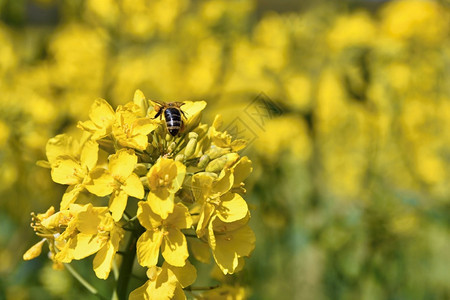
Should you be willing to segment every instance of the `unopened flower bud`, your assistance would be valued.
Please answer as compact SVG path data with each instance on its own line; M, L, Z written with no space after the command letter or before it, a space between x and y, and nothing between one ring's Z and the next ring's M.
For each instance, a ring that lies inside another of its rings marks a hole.
M134 173L135 173L139 176L143 176L147 174L148 170L148 165L150 164L141 163L139 163L135 165L134 169Z
M197 139L198 137L198 133L194 132L189 132L188 137L190 139Z
M188 144L187 144L184 152L185 156L189 158L191 156L195 153L196 148L197 144L197 139L198 135L196 134L191 138L189 139ZM190 136L192 135L190 134L189 134ZM191 133L193 133L192 131Z
M140 180L143 185L145 189L149 190L150 189L149 186L148 177L146 176L142 176L141 178L140 176Z
M152 154L155 148L151 143L148 143L146 148L145 151L146 152L150 154Z
M209 163L205 169L206 172L220 172L224 167L227 161L227 160L226 156L222 156L220 157L215 159L210 162Z
M197 165L198 168L203 169L205 168L210 161L210 157L206 154L205 154L201 156Z
M228 167L235 163L239 158L239 154L235 153L229 153L213 160L209 163L205 169L206 172L219 172L226 167Z
M223 148L212 145L210 149L208 149L205 153L209 156L211 160L213 160L230 152L230 149L228 148Z
M173 142L169 144L168 148L168 152L171 153L174 151L177 145L175 142Z
M177 155L176 154L175 161L184 162L184 161L186 158L187 157L183 154L181 153Z

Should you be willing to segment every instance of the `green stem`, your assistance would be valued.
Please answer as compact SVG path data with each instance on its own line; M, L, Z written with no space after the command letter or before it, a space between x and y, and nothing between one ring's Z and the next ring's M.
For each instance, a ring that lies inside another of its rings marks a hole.
M134 262L136 255L136 243L138 238L143 230L142 226L138 223L134 225L136 230L132 233L124 250L122 262L119 271L119 275L117 283L117 295L118 299L123 300L128 299L128 285L129 281L132 276L132 271Z
M217 285L215 286L199 287L192 287L190 286L183 289L186 291L202 291L215 289L221 286Z
M72 276L78 280L87 290L98 297L98 298L103 299L105 300L106 298L99 294L96 288L95 288L84 279L73 267L68 264L64 264L66 269L70 272Z

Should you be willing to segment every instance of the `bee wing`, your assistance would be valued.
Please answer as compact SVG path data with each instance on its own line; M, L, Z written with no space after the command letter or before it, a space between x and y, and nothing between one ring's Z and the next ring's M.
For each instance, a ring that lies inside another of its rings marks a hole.
M160 106L165 107L167 104L164 102L157 100L150 100L149 98L149 100L152 104L156 104Z

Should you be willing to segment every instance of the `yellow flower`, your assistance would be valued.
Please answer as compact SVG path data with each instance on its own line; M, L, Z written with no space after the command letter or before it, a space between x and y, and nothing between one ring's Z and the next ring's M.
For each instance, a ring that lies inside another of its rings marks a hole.
M67 156L78 157L80 153L80 147L79 143L70 136L66 134L61 134L49 139L46 145L46 154L48 161L47 168L54 164L59 156Z
M216 115L215 119L212 126L209 129L208 133L210 137L212 144L218 147L223 148L228 148L235 152L241 150L246 146L247 142L242 139L237 139L232 142L232 136L226 132L222 132L218 130L222 123L222 118L220 115Z
M164 263L162 267L153 266L148 269L146 274L149 279L144 285L131 292L129 296L129 300L153 299L158 300L166 300L173 299L178 300L187 299L182 289L183 285L179 282L178 275L172 270L168 264ZM184 274L192 271L191 267L195 270L192 265L185 264L186 266L182 268Z
M44 224L43 225L44 221L48 220L50 216L55 216L55 210L52 205L45 213L36 215L32 214L33 216L32 223L31 225L34 229L37 235L44 238L34 245L29 249L26 252L23 256L23 260L29 260L33 259L41 254L43 243L48 239L54 242L54 234L59 234L59 232L54 230L56 228L50 228ZM61 214L60 212L57 214ZM49 222L44 222L47 223Z
M197 276L197 272L194 266L187 260L186 263L183 267L174 267L165 262L163 263L162 267L153 266L147 270L147 276L149 279L145 284L131 293L129 299L186 299L183 289L184 288L194 283Z
M248 212L248 206L244 199L237 193L230 191L235 184L233 170L228 168L223 170L217 178L215 178L215 174L206 172L200 172L195 174L192 178L192 189L197 203L202 206L200 215L196 230L199 237L204 236L204 230L207 226L209 221L213 215L217 215L223 222L233 222L245 218Z
M139 238L137 244L137 255L138 261L142 266L151 267L157 264L160 246L165 261L171 265L179 267L184 266L186 260L189 255L187 248L186 238L180 229L190 228L192 225L192 220L187 208L183 204L179 203L174 207L173 213L169 214L167 218L163 218L159 215L152 211L151 207L147 201L140 201L137 213L137 216L141 224L146 230Z
M33 259L41 254L43 243L47 241L50 252L50 257L53 261L53 265L54 269L63 269L62 263L56 260L55 256L59 250L57 246L62 244L56 241L56 240L68 225L72 217L71 213L67 210L60 211L55 213L54 207L52 205L45 213L36 215L33 212L31 225L38 236L42 237L42 240L31 247L23 256L24 261Z
M119 145L122 147L127 147L144 151L148 144L148 135L159 125L150 118L141 117L141 110L140 106L132 102L131 102L123 106L118 106L116 112L116 120L113 126L113 130L114 137Z
M90 192L100 197L103 197L112 193L109 204L109 208L115 221L119 221L126 207L128 196L131 196L140 199L144 198L144 188L138 176L133 171L138 159L133 150L120 149L116 154L110 156L109 161L108 170L101 168L95 168L91 173L91 179L93 180L86 185L86 189Z
M109 103L103 99L98 99L91 106L89 114L90 120L83 122L78 122L78 127L88 132L92 133L92 139L95 140L100 139L107 136L111 133L113 125L115 121L115 113Z
M90 181L90 173L96 165L98 156L98 144L93 141L86 141L84 144L79 158L69 155L57 156L54 162L51 166L52 169L51 174L53 181L62 184L69 185L62 199L60 206L62 210L67 209L70 204L75 202L79 194L85 187L86 183Z
M174 208L174 197L176 192L181 188L186 172L186 166L177 161L163 157L158 160L155 165L153 165L147 174L148 184L150 191L147 199L148 203L153 211L158 214L164 219L167 218L168 214L172 212Z
M224 274L233 274L239 265L239 258L250 255L255 246L255 235L248 225L248 217L231 223L223 222L220 218L213 216L208 227L208 242L212 250L215 261Z
M98 278L105 279L107 278L111 269L114 256L117 251L124 232L114 221L107 207L93 207L92 204L80 205L72 204L69 209L72 217L68 223L66 229L56 240L59 251L55 256L55 260L65 263L70 263L73 259L79 260L96 253L93 263L93 268Z
M203 109L206 107L207 103L204 101L183 101L184 105L183 105L182 109L187 118L185 125L184 131L189 132L199 125L200 122Z

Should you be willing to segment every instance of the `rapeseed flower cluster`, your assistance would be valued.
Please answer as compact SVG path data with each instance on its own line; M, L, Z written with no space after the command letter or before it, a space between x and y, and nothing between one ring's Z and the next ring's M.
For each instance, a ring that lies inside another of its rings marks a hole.
M161 105L147 99L139 89L135 94L133 101L113 109L107 101L99 99L92 104L89 114L89 120L77 123L83 133L79 141L64 133L50 139L46 146L47 161L40 161L39 165L50 168L53 181L67 186L58 211L52 206L46 213L33 215L32 226L42 240L30 248L24 255L25 260L33 259L41 253L43 244L48 243L49 255L57 269L64 268L64 264L94 255L93 270L98 278L107 279L117 259L118 251L122 248L122 266L127 261L126 256L137 257L138 264L147 269L148 280L129 295L130 299L186 299L183 289L192 285L196 279L195 262L210 262L210 253L204 249L210 248L215 262L224 274L232 274L243 268L244 257L249 257L255 246L255 235L248 225L250 214L247 203L242 197L245 192L244 181L252 170L252 162L245 156L241 157L237 152L245 147L245 141L233 138L225 131L220 131L221 117L217 115L212 126L201 123L201 114L206 105L204 101L191 102L185 101L179 114L186 116L178 134L174 136L168 133L164 118L154 118ZM122 281L124 275L119 273L116 293L121 297L127 293L126 286ZM123 242L127 240L128 244L124 249ZM120 266L121 271L127 268Z
M287 298L413 298L421 293L444 299L449 291L445 261L449 261L445 242L449 226L444 221L450 195L449 183L450 97L449 5L447 0L337 1L311 1L311 6L292 1L213 0L203 1L175 0L60 0L0 1L0 197L0 274L7 298L33 298L36 290L50 297L67 297L72 290L52 281L63 277L34 271L35 264L14 259L18 250L28 245L22 241L29 231L27 210L44 211L65 192L66 210L75 210L71 206L91 203L94 207L107 207L114 221L122 226L120 211L138 211L136 200L141 194L134 174L140 178L144 191L143 201L150 201L170 219L171 200L183 199L191 214L193 231L176 226L186 237L190 257L205 263L214 258L210 245L219 244L223 208L244 191L238 186L220 188L220 192L196 190L200 181L216 187L219 181L200 174L193 178L187 165L182 187L178 189L144 179L150 170L150 158L163 144L169 153L178 144L164 138L166 133L158 127L148 135L158 134L159 140L144 150L146 125L138 120L148 114L144 105L123 105L138 87L156 99L208 99L209 110L222 114L226 129L233 119L244 125L233 132L235 138L247 128L249 147L245 148L256 170L245 188L255 187L247 199L258 205L254 227L259 244L240 279L250 284L255 298L277 298L282 291ZM214 148L205 157L196 151L203 139L196 128L186 128L186 150L171 156L174 161L196 159L205 172L232 180L216 170L234 153L210 163ZM263 91L282 112L273 116L265 105L259 115L248 109L252 100ZM236 276L225 276L226 286L205 293L205 298L221 295L223 289L236 296L242 289L233 289ZM132 172L114 167L117 161L133 161L139 159ZM215 137L215 144L238 152L239 144ZM55 169L36 168L35 161L44 157L45 144L49 148L46 167ZM98 144L98 158L95 164L81 153L95 152ZM169 231L163 224L141 228L142 233L155 229ZM112 108L98 100L89 114L93 98L107 98ZM16 270L31 279L17 281ZM236 254L239 271L244 250ZM221 266L228 271L235 263L235 259ZM78 137L79 127L92 136ZM160 260L163 256L164 238L159 246ZM54 185L49 176L67 184ZM68 177L65 168L78 170ZM139 122L139 129L125 124ZM101 281L98 286L107 286L110 281ZM64 131L66 135L47 140ZM195 238L198 232L206 243ZM56 285L60 294L53 294Z

